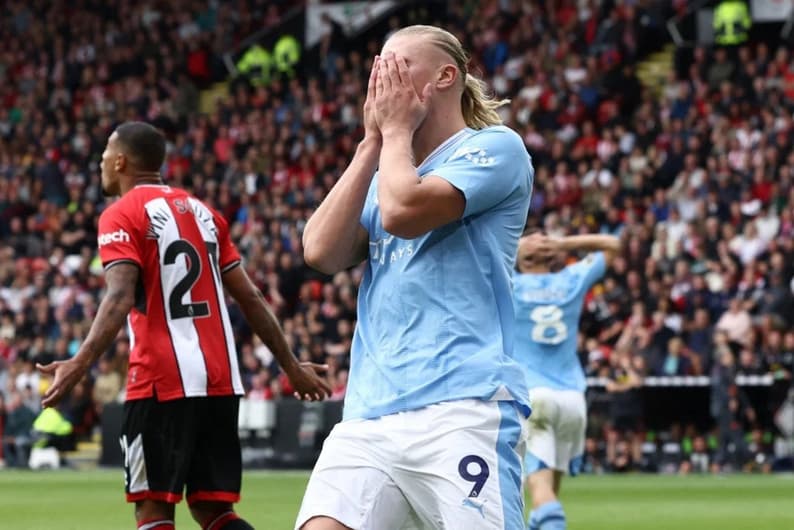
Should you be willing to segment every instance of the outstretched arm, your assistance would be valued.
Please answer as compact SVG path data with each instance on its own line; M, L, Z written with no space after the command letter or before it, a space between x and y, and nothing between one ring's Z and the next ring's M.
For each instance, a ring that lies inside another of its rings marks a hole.
M223 274L223 284L240 306L249 324L254 331L273 354L295 388L296 397L312 401L321 400L332 393L331 388L317 373L326 371L326 366L309 363L299 363L291 351L281 328L275 316L268 306L261 292L252 282L242 267L237 266Z
M107 292L98 309L96 318L92 324L87 336L76 355L69 360L53 362L45 366L38 365L38 369L43 373L53 375L53 382L41 400L44 407L55 406L76 385L102 353L107 351L124 323L135 302L135 289L140 271L137 265L127 262L119 262L110 267L105 274Z
M620 250L621 246L619 238L610 235L596 234L586 234L584 235L576 235L559 238L552 238L552 240L559 251L568 252L580 250L590 252L603 251L608 264Z

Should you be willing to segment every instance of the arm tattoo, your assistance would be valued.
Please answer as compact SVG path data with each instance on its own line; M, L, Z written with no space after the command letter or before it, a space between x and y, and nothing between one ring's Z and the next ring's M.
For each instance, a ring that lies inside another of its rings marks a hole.
M96 317L81 348L91 363L109 348L127 317L135 302L135 290L140 272L138 266L127 262L120 262L107 269L105 276L107 290L105 296L99 306Z

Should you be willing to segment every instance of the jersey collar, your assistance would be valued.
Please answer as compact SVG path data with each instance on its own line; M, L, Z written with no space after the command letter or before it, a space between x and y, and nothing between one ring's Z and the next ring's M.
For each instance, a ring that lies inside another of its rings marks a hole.
M435 148L417 168L417 171L420 173L436 160L440 154L450 146L456 143L460 140L471 135L472 130L468 127L465 127L454 134Z

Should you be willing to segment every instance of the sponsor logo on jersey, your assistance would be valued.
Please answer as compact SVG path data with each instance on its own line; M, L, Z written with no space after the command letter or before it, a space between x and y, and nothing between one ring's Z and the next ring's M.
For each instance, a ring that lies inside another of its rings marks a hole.
M98 235L98 246L101 247L108 244L118 242L122 242L129 243L131 239L129 234L123 229L116 230L117 231Z
M396 246L391 244L395 241L394 235L389 235L388 237L369 242L370 252L369 258L372 263L377 263L383 266L386 262L393 263L407 257L411 257L414 253L413 243L409 242Z

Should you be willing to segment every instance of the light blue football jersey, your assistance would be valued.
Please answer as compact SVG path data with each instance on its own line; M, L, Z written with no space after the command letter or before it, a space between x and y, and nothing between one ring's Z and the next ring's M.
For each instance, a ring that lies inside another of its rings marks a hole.
M577 352L577 335L584 297L591 287L605 274L606 264L603 252L596 252L556 273L534 274L514 274L514 299L516 318L515 358L527 371L530 388L543 387L561 390L586 391L586 380Z
M514 324L512 300L512 271L518 239L525 225L533 181L531 162L521 138L508 127L494 126L480 131L465 128L438 147L417 170L420 176L436 175L448 181L465 195L466 204L463 218L414 239L402 239L384 231L377 199L377 173L373 178L360 221L369 234L369 255L358 296L358 319L351 349L350 375L345 400L344 419L370 418L419 408L441 402L468 398L514 400L528 408L526 379L520 366L512 359Z

